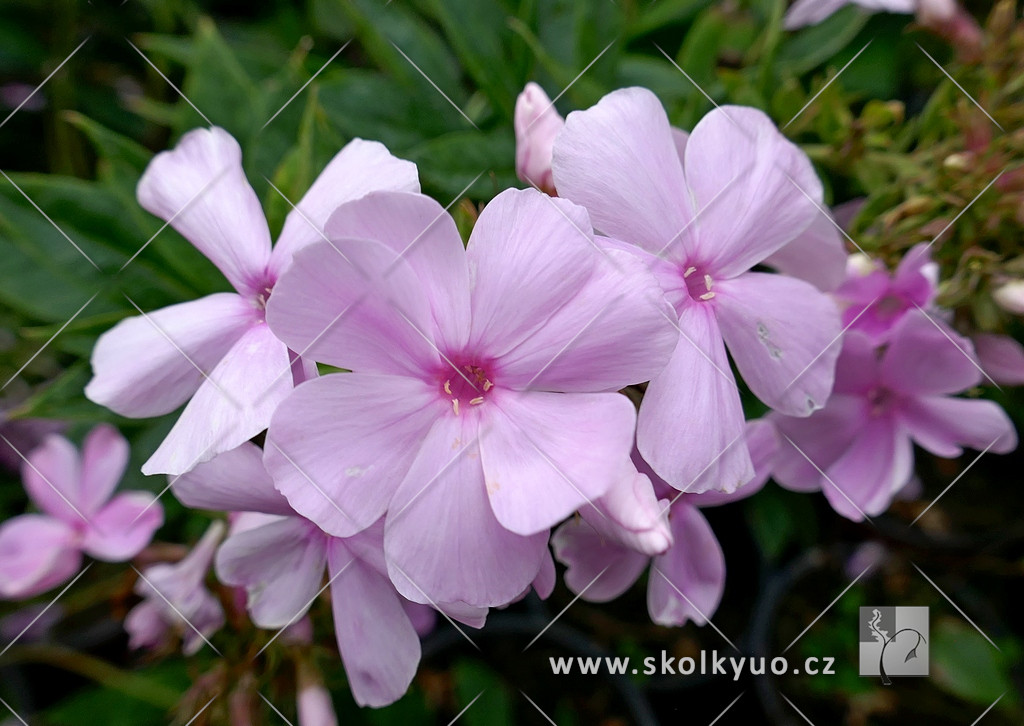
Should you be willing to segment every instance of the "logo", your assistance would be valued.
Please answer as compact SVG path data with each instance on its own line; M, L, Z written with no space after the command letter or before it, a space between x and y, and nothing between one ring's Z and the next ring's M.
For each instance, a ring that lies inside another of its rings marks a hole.
M859 675L880 677L884 685L891 685L891 677L925 676L929 674L928 642L929 638L929 611L927 607L860 607L859 612Z

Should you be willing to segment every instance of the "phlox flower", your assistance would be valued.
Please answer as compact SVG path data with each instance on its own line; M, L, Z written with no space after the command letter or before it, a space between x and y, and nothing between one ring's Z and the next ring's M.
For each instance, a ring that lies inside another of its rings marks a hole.
M465 249L453 220L435 201L421 195L379 192L342 206L329 220L326 231L333 243L316 243L299 252L268 305L268 323L291 348L307 350L311 359L353 371L325 376L299 385L274 414L265 451L268 470L294 509L336 536L349 536L386 516L384 544L390 576L403 596L422 603L461 602L477 608L507 604L528 589L547 559L548 528L610 488L622 460L629 456L635 424L635 408L617 390L653 376L664 364L676 337L657 283L632 255L596 249L587 212L576 205L529 190L506 190L484 207Z
M70 441L57 434L48 435L39 446L31 451L22 464L22 479L29 497L42 512L17 516L0 525L0 597L22 599L41 593L70 579L81 567L83 553L103 561L118 562L130 559L143 549L163 522L163 510L149 492L126 492L112 496L126 468L129 454L128 443L113 426L103 424L94 428L85 438L81 455Z
M1017 447L1017 433L1004 411L993 401L953 397L983 381L970 341L933 322L922 311L912 310L902 317L892 331L889 344L879 351L868 336L858 331L847 332L837 366L835 390L824 408L808 418L800 419L771 413L770 418L782 436L773 477L784 487L799 491L821 490L837 513L855 521L881 513L913 478L913 442L937 456L952 458L961 455L963 446L1005 454Z
M916 11L919 1L923 4L934 4L937 0L798 0L789 9L784 18L784 27L788 30L794 30L801 27L820 23L843 7L850 5L856 5L864 9L872 11L881 11L900 14L909 14ZM952 0L938 0L944 5L953 5Z
M551 195L555 194L551 168L552 150L556 136L564 125L564 120L540 85L530 82L517 97L514 116L514 128L516 140L516 172L519 179Z
M201 461L239 445L265 429L273 409L294 385L289 366L302 366L265 325L265 307L276 282L297 249L322 237L322 226L337 205L378 189L419 191L416 166L391 156L382 144L355 139L334 157L288 217L273 249L269 229L256 194L245 177L239 144L224 130L215 127L187 132L174 149L153 158L139 182L137 193L140 206L168 222L221 270L235 291L215 294L122 321L100 337L91 357L94 374L85 391L91 400L130 418L163 415L188 402L170 433L142 469L146 474L180 474ZM299 380L313 371L295 370Z
M637 442L644 459L671 485L684 491L733 490L754 476L752 463L743 442L744 416L725 346L749 387L766 404L789 415L806 416L821 406L831 390L840 327L835 303L811 284L788 276L750 270L812 229L809 245L832 223L821 212L822 188L807 157L781 134L763 112L743 107L720 107L703 118L689 136L672 130L659 100L647 89L629 88L610 93L591 109L570 114L554 146L554 180L560 195L587 207L597 230L610 238L606 243L638 255L659 280L677 321L677 346L667 366L649 383L639 412Z
M383 555L383 520L348 538L330 537L311 522L296 514L275 487L264 466L260 449L249 442L224 453L174 480L172 488L178 498L189 507L222 511L244 511L235 520L230 533L216 554L217 579L226 584L246 589L248 610L256 626L273 630L288 627L304 616L321 590L325 569L327 573L337 642L355 700L361 705L384 706L403 696L417 671L420 656L419 627L431 619L423 613L424 607L399 596L389 579ZM483 625L487 610L441 605L447 615L477 628Z
M181 636L183 654L190 655L197 653L208 639L224 625L225 617L220 601L204 584L217 546L223 536L224 522L214 521L200 540L185 558L175 563L161 563L145 568L135 586L135 592L144 599L129 611L124 622L131 648L157 648L165 645L173 632Z
M718 540L699 508L723 504L750 496L762 488L770 473L777 442L773 427L765 420L747 423L745 439L755 465L756 477L733 494L711 491L700 494L681 494L658 477L634 451L633 477L624 478L618 488L633 492L637 503L636 511L650 512L650 502L655 502L654 514L669 534L660 547L651 547L654 527L638 531L622 525L622 518L607 508L598 517L583 508L580 516L561 525L551 539L556 558L566 566L565 581L571 591L592 603L613 600L631 587L649 566L647 595L648 611L653 622L666 626L680 626L689 620L701 626L714 614L725 590L725 560Z

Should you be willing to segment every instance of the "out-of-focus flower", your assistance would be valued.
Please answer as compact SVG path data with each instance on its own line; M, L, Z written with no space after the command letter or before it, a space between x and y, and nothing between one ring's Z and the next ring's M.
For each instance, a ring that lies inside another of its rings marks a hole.
M505 605L530 587L546 558L548 529L588 501L607 492L632 444L636 410L617 390L653 376L664 364L676 336L656 281L634 257L622 252L598 252L585 209L530 189L501 192L482 212L464 249L453 220L434 200L416 194L376 193L341 207L326 225L332 244L314 244L299 252L268 305L268 323L281 339L314 360L354 371L325 376L298 386L273 414L265 457L276 485L296 510L336 536L349 536L387 515L385 545L390 576L403 596L418 602L460 602L479 607Z
M343 148L331 161L288 217L274 248L261 206L242 169L240 145L224 130L216 127L188 132L173 150L156 155L137 186L138 201L145 209L167 221L222 271L236 292L216 294L124 320L101 336L91 356L94 376L85 389L90 399L128 417L147 417L165 414L189 402L165 440L143 467L143 472L178 474L253 437L267 427L272 411L294 385L288 368L301 366L265 325L265 307L276 282L296 250L323 237L322 226L336 206L378 189L419 191L416 165L393 157L382 144L355 139ZM314 367L304 364L294 375L298 381L313 374Z
M1015 280L1015 281L1004 283L994 290L992 294L992 298L1000 307L1009 312L1018 315L1024 315L1024 280Z
M189 507L222 511L247 510L234 521L231 532L216 554L216 574L223 583L246 589L248 610L256 626L271 629L290 627L306 614L321 589L325 569L328 573L337 641L355 700L361 705L384 706L404 695L419 665L420 647L416 622L424 622L418 606L399 595L389 579L383 552L384 524L382 520L349 538L332 538L290 508L286 499L276 490L262 462L260 448L248 443L204 463L174 481L173 489L177 497ZM438 605L451 617L477 628L483 625L487 610L455 605Z
M835 296L843 306L842 321L844 327L864 334L876 345L888 340L894 327L907 312L919 308L927 310L934 303L938 281L938 265L930 259L927 244L922 243L908 251L892 274L860 253L852 255L848 264L847 280L835 290Z
M542 88L537 83L529 82L518 96L515 108L514 125L516 140L516 172L519 179L550 195L555 195L551 166L553 145L556 137L564 125L564 120Z
M126 614L124 626L129 635L130 648L154 648L164 645L172 632L181 635L183 652L187 655L195 654L212 635L223 626L225 619L223 610L218 598L205 587L205 579L225 528L222 521L214 521L190 553L182 560L174 564L162 563L145 568L135 587L136 593L145 599Z
M983 380L969 341L950 330L939 329L924 313L914 310L903 316L893 329L888 346L879 351L863 332L847 332L837 369L835 390L824 409L805 420L773 414L769 417L783 436L773 476L782 486L799 491L821 490L835 511L854 521L881 513L913 478L913 441L937 456L951 458L962 454L962 446L1004 454L1017 446L1017 433L1004 411L993 401L952 397Z
M39 111L46 107L47 102L45 96L38 92L37 88L29 84L14 82L0 85L0 103L9 108L25 111Z
M0 402L0 438L0 468L15 472L19 470L23 461L19 452L30 452L38 446L47 435L59 433L66 427L63 422L40 419L7 419Z
M631 88L612 92L591 109L570 114L554 148L554 180L561 196L584 205L609 245L635 253L655 273L678 320L677 344L669 364L649 383L638 417L637 447L656 472L678 489L700 491L715 488L732 491L754 476L750 456L743 443L744 417L725 346L751 390L768 405L789 415L806 416L823 404L831 390L838 345L831 345L840 332L838 311L833 301L809 283L782 275L751 272L751 268L806 233L821 215L822 187L807 156L783 136L762 111L726 105L704 116L686 141L672 130L660 101L647 89Z
M784 27L790 31L804 26L818 24L842 8L848 5L856 5L867 10L906 14L914 13L919 4L919 0L797 0L786 13L784 20ZM934 13L936 1L944 5L948 5L950 0L920 0L921 3L931 6L927 12Z
M83 552L97 559L114 562L131 559L146 546L163 522L163 510L148 492L128 492L112 496L127 464L129 449L127 441L111 425L96 426L86 437L81 455L70 441L53 433L27 456L22 466L22 477L26 492L42 513L17 516L0 525L0 596L12 599L26 598L48 590L72 577L80 569Z
M628 490L636 490L644 483L649 490L649 498L661 497L655 513L667 529L666 548L652 554L644 540L609 517L588 516L586 507L580 511L582 516L564 523L551 538L555 556L566 566L565 581L571 591L592 602L605 602L619 596L634 584L648 566L648 611L653 622L667 626L680 626L689 620L701 626L714 614L723 594L725 582L725 560L716 537L698 508L723 504L748 497L760 489L768 479L777 447L775 431L769 422L762 420L747 423L746 440L757 472L753 480L732 494L712 491L702 494L681 494L662 480L634 453L634 476L623 480Z
M337 718L329 692L324 685L320 674L313 663L305 659L299 659L296 664L297 712L299 726L337 726Z

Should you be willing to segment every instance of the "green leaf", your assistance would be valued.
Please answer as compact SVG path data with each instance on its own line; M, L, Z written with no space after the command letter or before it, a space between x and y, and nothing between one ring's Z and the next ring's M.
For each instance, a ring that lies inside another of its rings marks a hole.
M930 649L932 680L946 691L966 700L987 706L1002 694L1007 693L1000 704L1009 705L1017 700L1009 673L1013 653L1000 653L971 626L957 619L943 618L936 620L932 627Z
M445 205L462 195L479 200L488 200L501 191L509 187L517 186L514 167L514 139L509 129L498 132L458 131L439 136L407 151L408 158L418 164L422 184L426 193L434 195Z
M780 73L783 77L802 74L831 61L852 42L865 26L869 18L867 14L851 6L838 11L821 23L798 30L781 43L778 51L777 62Z
M769 486L745 503L744 512L753 534L765 558L770 561L778 560L789 546L795 543L812 543L817 535L813 511L806 495L785 491L778 487Z
M462 709L478 696L478 700L459 718L468 726L513 726L513 706L511 696L507 687L496 673L481 662L464 660L457 663L454 667L456 702Z

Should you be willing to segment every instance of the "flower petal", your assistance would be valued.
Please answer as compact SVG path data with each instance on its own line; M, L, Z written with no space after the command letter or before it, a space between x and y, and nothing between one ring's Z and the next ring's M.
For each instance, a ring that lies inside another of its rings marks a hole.
M438 367L440 360L433 342L437 337L429 299L423 285L409 264L382 242L341 238L329 242L321 241L307 246L296 254L288 270L277 283L267 306L267 320L271 328L291 349L312 360L359 372L415 374Z
M695 127L685 150L684 171L695 208L701 212L689 234L695 239L690 263L702 268L716 279L733 277L746 271L804 233L820 214L822 186L809 160L802 150L781 134L769 117L758 109L736 106L721 106L708 113Z
M682 332L673 355L665 369L649 383L639 412L637 430L637 445L642 456L659 476L676 489L697 493L710 489L732 491L751 479L754 472L744 441L744 417L737 387L732 375L721 336L712 311L706 305L692 304L682 311L679 323Z
M693 214L668 117L658 98L646 88L628 88L612 92L590 109L569 114L565 127L556 140L553 151L553 170L555 185L560 195L586 207L590 211L594 226L604 234L624 240L656 254L682 235Z
M494 514L503 527L518 534L531 535L545 531L581 507L590 506L614 484L631 449L635 430L635 410L629 399L616 393L572 394L500 391L500 396L493 396L495 410L486 412L479 444L488 495Z
M16 600L26 599L44 592L70 579L81 566L81 555L74 543L75 531L62 521L45 515L27 514L12 518L0 524L0 598Z
M389 247L396 258L404 260L415 273L430 303L439 337L438 344L450 349L463 346L468 338L470 317L469 294L469 273L465 251L460 234L451 215L434 200L422 194L391 192L377 192L338 208L327 223L326 230L331 239L352 238L375 240Z
M292 388L288 350L263 323L249 329L228 352L196 393L158 449L143 466L143 474L165 473L175 475L183 473L225 451L235 448L267 428L272 413Z
M21 467L23 485L32 501L44 512L73 526L80 526L88 520L88 514L84 509L81 494L81 464L78 450L70 441L58 434L52 434L44 438L42 443L30 452Z
M146 210L168 222L217 266L240 293L257 293L266 282L264 278L271 251L270 235L260 202L247 180L241 162L241 150L234 138L220 127L197 129L184 135L174 149L157 154L149 164L138 184L137 194L140 205Z
M827 470L848 448L853 440L869 421L870 405L863 397L834 394L825 407L809 417L792 417L770 414L769 418L780 434L779 449L775 459L775 465L772 475L782 487L795 491L815 491L823 486L821 471Z
M820 210L809 227L799 236L764 259L763 263L786 275L807 281L822 291L831 292L842 284L846 275L847 254L841 233L828 213Z
M673 324L675 315L656 279L636 255L608 248L597 254L593 274L572 299L548 317L545 324L500 360L503 385L520 389L567 391L619 390L625 386L649 380L664 368L679 336ZM554 247L550 246L533 257L539 263ZM559 263L553 259L550 266L555 270Z
M133 491L117 495L91 517L82 542L82 549L94 558L110 562L121 562L131 559L150 543L155 532L162 526L164 519L163 509L151 493Z
M717 608L724 591L725 579L725 560L719 543L707 521L697 508L678 502L672 509L670 520L675 544L668 552L655 558L652 564L648 588L648 608L652 621L662 626L680 626L691 619L697 626L706 624Z
M975 334L972 339L978 358L985 372L998 383L1009 385L1019 385L1024 384L1024 349L1018 341L1008 335L986 334Z
M86 437L82 449L81 480L79 496L84 512L97 512L109 499L120 481L126 469L130 452L128 442L115 427L108 424L100 424L92 429Z
M139 418L161 415L177 409L194 394L203 381L204 373L209 373L245 332L255 319L255 308L238 294L218 293L197 300L170 306L142 316L127 318L99 337L91 358L93 377L84 390L89 399L124 416Z
M537 576L543 560L548 534L544 532L525 537L506 530L496 519L487 496L479 449L479 432L468 416L448 416L437 421L424 441L418 455L392 501L386 521L385 544L389 573L399 592L411 600L432 603L462 603L479 607L502 606L517 598Z
M271 254L271 265L279 274L287 267L294 253L303 247L324 238L325 227L330 216L341 205L375 191L419 192L418 171L414 163L394 157L382 143L355 138L349 142L333 157L285 220L284 226Z
M283 402L274 414L265 449L265 462L276 486L296 511L314 522L330 534L347 537L373 524L384 514L395 491L407 473L429 429L437 417L452 411L439 403L434 391L418 380L394 376L349 373L328 375L302 384Z
M331 597L337 641L354 699L361 706L379 707L392 703L405 694L417 670L421 652L419 638L394 587L385 576L350 553L342 539L331 539L328 548L329 573L331 580Z
M730 353L745 381L753 392L769 406L787 415L806 416L824 405L832 390L836 360L841 350L839 314L832 300L808 283L781 275L762 273L748 273L716 285L716 308L717 318Z
M828 479L822 482L822 491L835 511L853 521L861 521L865 516L876 516L889 507L896 492L907 484L913 472L913 452L911 440L892 417L878 417L869 422L852 441L846 451L826 471Z
M263 463L263 451L253 443L245 442L239 447L220 454L209 461L200 464L185 474L171 479L173 493L182 503L191 508L230 512L258 512L277 515L290 515L294 513L284 496L277 490Z
M616 540L607 538L599 533L586 521L575 518L564 523L553 534L551 542L555 556L567 568L564 577L567 587L575 594L590 602L607 602L620 596L636 582L650 561L650 557L627 548Z
M327 560L327 536L313 524L299 517L282 517L258 527L229 535L217 551L215 566L218 579L226 584L246 589L248 610L254 623L261 628L278 629L289 625L306 612L320 589Z
M891 390L914 395L930 395L958 393L981 382L983 376L970 341L956 333L944 323L929 317L923 311L915 310L906 314L894 329L891 342L882 358L880 373L882 381Z
M780 438L773 423L767 418L747 421L745 439L755 471L755 477L732 493L725 493L712 490L700 494L686 495L683 498L693 505L701 508L724 505L748 498L762 489L770 477L775 466L780 444Z
M1002 408L993 401L932 396L905 399L899 410L900 418L915 441L924 448L936 455L946 458L953 458L961 455L963 445L979 451L991 450L997 453L1008 453L1016 448L1018 439L1013 423Z

